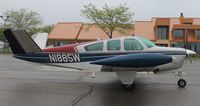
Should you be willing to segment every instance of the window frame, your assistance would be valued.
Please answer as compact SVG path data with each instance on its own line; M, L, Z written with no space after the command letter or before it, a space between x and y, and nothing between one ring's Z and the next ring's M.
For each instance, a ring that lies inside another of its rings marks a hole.
M165 40L169 39L169 26L157 26L156 35L157 35L157 39L160 40ZM164 29L166 29L166 33L163 32L165 32ZM159 30L160 34L158 32ZM166 36L163 35L166 34Z
M195 35L198 37L200 37L200 29L198 29L195 31ZM199 34L198 35L198 33L199 33Z
M185 29L175 29L174 28L173 33L174 37L184 37L185 35ZM179 31L177 30L181 31L182 30L183 32L182 31L183 35L176 35L176 31Z
M144 47L141 43L141 42L134 38L125 38L124 41L124 50L127 51L132 51L135 50L133 51L138 50L144 50ZM136 43L142 48L140 49L128 49L130 50L126 49L125 45L126 47L126 40L132 40L136 41Z
M89 44L85 46L84 47L85 51L89 52L102 51L103 51L104 47L104 42L99 42L95 43ZM99 45L97 44L101 44L101 48L97 50L91 50L87 48L95 45Z
M106 45L107 47L107 51L120 51L121 49L121 40L120 39L116 39L114 40L108 40ZM113 42L114 41L119 41L119 49L109 49L110 47L109 46L109 42Z

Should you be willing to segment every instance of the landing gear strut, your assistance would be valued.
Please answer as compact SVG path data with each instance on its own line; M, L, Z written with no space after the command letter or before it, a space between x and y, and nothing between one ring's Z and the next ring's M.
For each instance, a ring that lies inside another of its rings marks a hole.
M177 76L180 78L177 83L177 84L180 88L184 88L185 87L187 83L186 82L182 77L182 72L178 72Z

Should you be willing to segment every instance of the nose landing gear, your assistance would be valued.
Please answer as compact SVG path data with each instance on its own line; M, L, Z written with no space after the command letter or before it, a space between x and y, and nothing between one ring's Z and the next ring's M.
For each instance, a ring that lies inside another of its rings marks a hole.
M180 88L184 88L186 85L186 81L183 79L179 79L177 83Z
M186 82L182 77L182 72L178 72L177 76L180 78L177 83L177 84L180 88L184 88L185 87L187 83Z

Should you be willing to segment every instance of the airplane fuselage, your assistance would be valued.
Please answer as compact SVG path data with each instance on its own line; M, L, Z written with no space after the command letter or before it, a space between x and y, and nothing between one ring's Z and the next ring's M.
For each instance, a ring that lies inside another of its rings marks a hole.
M104 61L99 65L109 66L107 67L111 66L113 70L109 70L105 69L100 71L112 71L125 70L126 67L128 70L137 71L149 71L160 72L169 71L180 68L182 67L186 56L187 52L186 50L181 48L163 47L156 46L152 44L151 47L149 47L137 37L121 37L123 38L118 38L110 40L107 40L92 42L81 44L72 44L72 46L67 45L66 47L61 47L61 49L55 48L46 49L41 53L33 53L19 54L15 54L14 57L29 61L35 62L46 63L55 63L53 64L62 63L74 63L83 62L94 61L113 57L127 55L132 54L134 55L127 58L129 59L133 57L133 59L129 61L125 60L126 64L125 65L121 65L122 63L118 65L116 65L117 61L119 60L118 58L114 60L112 58L112 63L108 64ZM139 57L143 58L144 56L149 57L154 54L159 54L169 56L173 59L172 60L167 62L164 64L158 64L163 58L164 57L160 57L156 59L157 55L155 56L151 59L147 58L143 59L139 65L135 64L138 63L138 57ZM139 43L138 47L130 47L130 49L126 50L125 44L125 40L133 39ZM108 44L111 41L120 41L119 45L117 50L113 48L113 50L109 49ZM92 48L92 50L90 46L92 46L98 44L102 43L100 46L101 50L97 48ZM70 52L64 52L62 51L67 51L68 48ZM129 50L132 49L134 50ZM140 65L143 64L145 65Z

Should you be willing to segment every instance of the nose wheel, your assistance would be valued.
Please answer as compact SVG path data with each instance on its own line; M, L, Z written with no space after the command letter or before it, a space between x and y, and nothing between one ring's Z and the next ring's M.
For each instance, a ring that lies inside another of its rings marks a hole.
M184 88L186 85L186 81L183 79L179 79L177 83L180 88Z
M177 83L177 84L180 88L184 88L185 87L187 83L186 82L182 77L182 72L178 72L177 76L180 78Z

